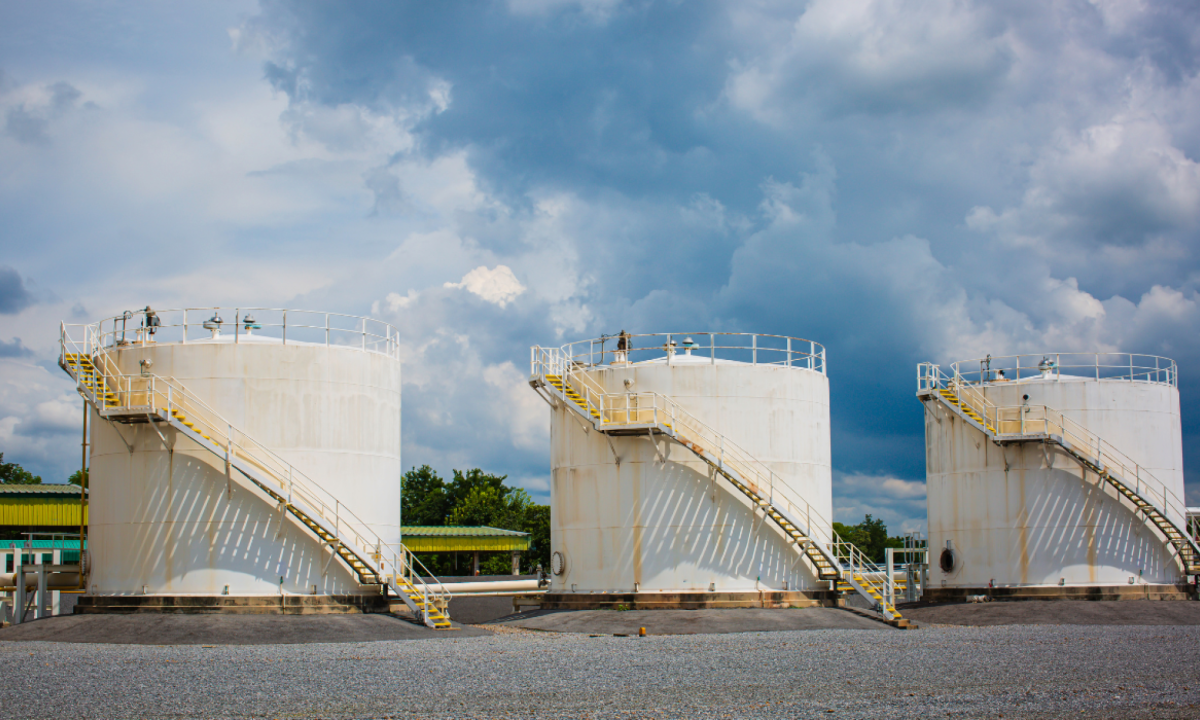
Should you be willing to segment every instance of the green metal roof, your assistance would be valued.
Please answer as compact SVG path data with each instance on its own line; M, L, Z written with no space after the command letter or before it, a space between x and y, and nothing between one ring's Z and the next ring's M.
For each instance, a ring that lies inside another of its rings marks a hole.
M62 483L51 484L47 483L39 484L10 484L0 483L0 495L51 495L55 496L66 495L78 496L80 492L80 486Z
M425 537L525 537L528 533L483 526L402 526L401 530L402 536Z
M531 539L528 533L489 527L473 526L407 526L401 528L404 543L412 552L489 552L528 551L531 545Z
M77 539L68 539L64 540L37 540L29 541L30 549L35 550L64 549L71 550L79 550L80 541ZM0 550L4 550L15 547L24 548L26 540L0 540Z

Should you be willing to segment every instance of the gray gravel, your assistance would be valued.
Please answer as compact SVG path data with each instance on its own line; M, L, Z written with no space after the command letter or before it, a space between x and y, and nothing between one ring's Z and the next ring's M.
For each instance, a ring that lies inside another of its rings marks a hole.
M901 606L903 616L923 624L936 623L951 625L1009 625L1013 624L1092 625L1200 625L1200 602L1136 600L1111 601L1054 600L1042 601L992 602L976 604L954 603L920 606Z
M642 627L651 635L705 634L830 629L854 629L899 632L882 622L837 608L818 608L769 609L747 608L725 609L671 610L666 609L621 611L607 610L557 610L531 611L499 619L493 625L545 631L613 635L617 634L636 635Z
M146 646L0 642L0 718L377 718L381 717L476 718L512 717L657 718L902 718L997 717L1194 718L1200 716L1200 627L1008 626L1004 627L933 627L911 632L836 630L617 638L499 628L494 635L447 640L270 646Z

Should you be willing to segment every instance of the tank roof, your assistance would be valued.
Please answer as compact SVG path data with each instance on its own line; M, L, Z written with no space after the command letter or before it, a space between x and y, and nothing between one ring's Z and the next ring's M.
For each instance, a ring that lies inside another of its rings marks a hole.
M825 347L811 340L780 335L727 332L705 332L635 334L623 333L578 341L562 346L561 351L572 364L585 367L660 364L742 364L769 365L814 371L826 374Z
M158 345L203 343L324 345L376 353L399 359L399 333L394 326L376 319L337 313L277 308L234 308L206 307L157 310L148 307L88 324L62 323L63 348L92 355L107 349L153 343Z
M1178 386L1178 368L1173 360L1159 356L1109 352L1080 353L1050 352L1030 354L1003 356L990 356L951 363L950 367L954 376L969 384L986 384L998 382L1069 382L1104 381L1145 382Z

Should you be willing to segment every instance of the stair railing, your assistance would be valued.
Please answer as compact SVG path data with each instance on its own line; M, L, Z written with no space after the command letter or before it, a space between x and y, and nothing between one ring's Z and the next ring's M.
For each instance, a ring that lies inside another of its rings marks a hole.
M878 610L891 620L898 616L893 605L888 602L889 591L886 568L871 560L855 545L842 539L835 532L834 550L839 560L848 572L847 582L853 585L857 583L878 596L878 600L871 596L878 606Z
M119 409L146 409L148 414L169 418L175 410L184 415L198 433L209 436L209 450L226 458L227 467L240 461L250 466L271 485L269 489L319 523L352 552L383 582L399 576L418 587L428 584L421 575L437 580L406 546L387 543L349 508L328 491L266 446L240 430L177 381L152 374L131 375L114 372L115 364L104 351L87 357L96 369L98 379L118 395ZM64 332L63 361L68 353L85 352L98 345L70 341ZM439 584L428 590L443 608L448 601L448 595ZM101 403L96 406L103 417L115 408L107 408Z

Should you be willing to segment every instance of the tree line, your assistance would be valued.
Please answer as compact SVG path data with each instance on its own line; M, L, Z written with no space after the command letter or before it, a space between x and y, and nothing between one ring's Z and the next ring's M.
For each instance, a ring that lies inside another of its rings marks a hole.
M855 525L847 525L836 522L832 523L835 534L843 540L853 544L871 561L881 563L886 560L885 549L890 548L903 548L905 540L903 536L889 536L886 524L880 519L873 518L871 514L866 514L864 521Z
M535 503L525 490L505 485L506 476L486 473L478 468L465 471L453 470L451 480L445 481L427 464L404 473L402 484L402 523L407 526L484 526L529 533L532 547L521 556L521 572L532 573L538 565L548 570L550 558L550 506ZM435 575L465 575L471 572L472 553L420 553L419 558ZM504 553L481 553L480 574L511 574L511 555Z
M43 484L43 479L27 470L17 463L4 463L4 453L0 451L0 484L32 485ZM66 481L75 485L86 484L87 471L76 470Z

